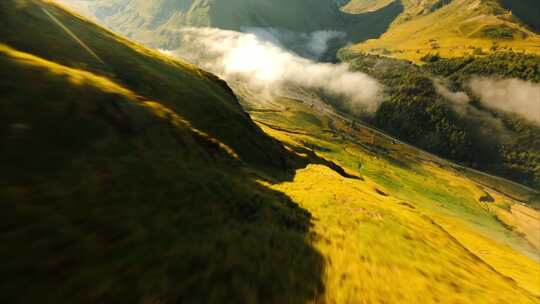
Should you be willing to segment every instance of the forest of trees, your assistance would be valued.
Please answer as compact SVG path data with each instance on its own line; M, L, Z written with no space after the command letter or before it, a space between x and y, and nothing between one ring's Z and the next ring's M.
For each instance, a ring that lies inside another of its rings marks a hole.
M501 78L515 78L540 83L540 57L514 52L496 52L486 56L473 56L451 59L445 59L438 56L430 57L424 65L419 66L410 62L371 55L350 56L340 53L340 59L351 63L353 69L364 72L376 78L386 86L386 99L370 121L373 125L399 138L436 154L491 173L497 174L536 188L540 190L540 128L524 120L517 116L494 111L483 107L479 100L467 86L467 82L474 76L485 76ZM465 91L471 98L469 105L501 121L504 128L504 137L499 130L495 130L487 123L476 118L458 114L451 106L449 101L439 94L435 87L435 79L443 79L452 91Z

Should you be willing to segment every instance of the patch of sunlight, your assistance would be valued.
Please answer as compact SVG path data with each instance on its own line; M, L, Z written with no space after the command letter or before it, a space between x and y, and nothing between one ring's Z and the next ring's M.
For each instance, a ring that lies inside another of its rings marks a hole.
M19 64L43 69L48 73L55 77L66 77L71 84L79 86L87 85L98 88L104 92L118 94L127 98L131 102L144 106L158 116L169 121L178 127L186 128L191 131L193 135L214 146L236 160L239 160L239 156L232 148L215 138L204 132L193 127L190 122L179 116L174 111L155 101L141 101L141 97L137 96L134 92L120 85L105 77L96 75L90 72L72 68L61 65L30 54L18 51L3 44L0 44L0 55L15 61Z
M463 9L464 4L454 1L434 12L427 14L414 14L412 6L406 5L406 10L391 26L388 31L378 38L359 43L347 48L350 53L370 53L400 59L410 60L422 65L421 59L424 55L436 53L445 58L459 57L473 54L472 50L480 48L488 52L496 41L503 48L536 54L540 54L540 35L531 31L518 22L515 21L511 15L503 16L496 16L491 13L486 14L485 9L490 10L488 1L476 3L482 7L472 10ZM504 40L474 35L477 30L493 25L510 27L521 33L512 39Z
M135 100L135 94L129 90L119 85L105 77L96 75L90 72L78 69L67 67L30 54L18 51L4 44L0 44L0 54L15 61L19 64L24 65L42 68L54 76L60 76L65 77L74 85L88 85L97 87L105 92L119 94Z
M364 181L348 179L323 166L313 165L297 171L293 182L268 186L285 193L313 215L314 245L326 259L325 294L321 302L345 302L356 303L386 301L391 302L410 303L484 303L503 302L536 303L536 298L540 264L525 255L525 249L520 247L524 239L495 218L493 209L510 208L516 204L512 199L472 180L429 156L419 154L414 148L380 141L381 149L368 144L371 136L363 130L353 133L358 143L343 140L339 133L327 133L323 125L318 131L310 127L309 135L287 132L291 130L307 131L305 124L297 121L301 116L290 120L276 119L271 115L261 112L254 115L269 124L258 124L266 133L294 149L314 145L325 147L329 150L316 153L363 177ZM479 202L487 193L496 200L491 203Z
M391 196L381 196L374 189L381 187L374 183L344 178L327 167L319 165L310 165L304 169L298 170L293 181L270 186L275 189L284 192L313 215L314 233L313 244L325 258L326 264L325 285L327 289L320 302L335 303L375 303L383 301L390 302L413 303L442 302L447 303L513 303L536 303L537 299L526 291L516 287L515 283L481 260L427 216L413 206ZM503 257L515 259L521 263L519 267L534 267L534 263L517 254L510 249L491 242L481 235L476 234L477 242L483 249L493 251L493 261L502 265ZM522 286L530 286L536 283L531 276L534 272L525 270L514 274L524 282ZM455 226L461 236L470 233Z
M500 273L510 277L517 282L518 285L540 297L540 264L537 262L515 251L509 246L487 238L471 229L462 221L456 218L433 215L434 220L439 224L468 249L470 250Z

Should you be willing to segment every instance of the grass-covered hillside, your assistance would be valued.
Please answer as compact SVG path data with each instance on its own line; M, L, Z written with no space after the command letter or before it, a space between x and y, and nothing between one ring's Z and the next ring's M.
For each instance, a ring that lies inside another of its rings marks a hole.
M152 303L156 300L179 303L221 303L224 298L236 303L267 300L276 303L287 301L304 302L322 292L323 257L307 242L311 216L284 194L261 184L257 179L288 181L294 163L282 145L264 134L244 112L225 83L193 66L165 58L45 2L16 0L0 2L0 160L2 167L0 178L0 222L1 256L0 303ZM56 20L68 29L100 59L94 57L65 31Z
M244 95L253 106L248 116L227 84L207 72L137 45L49 2L34 0L5 0L0 3L0 179L0 274L0 303L433 303L540 303L539 213L533 190L451 164L381 134L332 111L323 111L312 100L279 97L274 102L280 106L258 106L257 95Z
M312 214L314 218L313 230L317 236L313 243L325 259L325 291L315 303L453 303L491 303L517 301L521 303L538 303L539 269L537 249L531 249L527 243L540 245L538 236L538 212L517 201L532 202L537 192L453 165L403 144L338 115L325 115L316 101L309 99L298 100L284 97L278 100L281 107L252 109L251 116L267 132L293 149L322 156L344 167L354 178L346 178L324 167L312 165L297 172L293 181L272 186L290 195L293 200ZM514 281L524 292L537 295L530 298L519 296L499 282L499 277L509 283ZM522 237L529 240L523 244Z
M31 1L14 1L18 4L10 7L9 2L3 5L9 8L3 11L2 43L23 52L30 53L65 66L87 70L112 79L131 89L138 95L149 100L157 100L191 122L193 126L207 133L235 149L246 161L264 166L273 166L282 161L275 158L275 151L281 150L268 141L260 141L261 133L252 123L235 100L234 96L226 84L215 76L188 64L175 62L154 52L121 38L115 34L98 27L70 14L55 16L62 24L73 31L74 38ZM237 133L245 133L244 137L238 138ZM81 45L76 39L80 39L85 45ZM98 58L93 57L92 52L97 54ZM89 48L90 52L84 49Z
M519 5L502 5L496 0L454 0L450 1L440 0L419 1L415 0L403 0L405 10L394 22L385 34L378 38L355 45L348 49L352 52L375 54L419 62L421 58L427 54L436 52L445 57L459 57L476 52L489 52L494 44L517 51L523 51L540 54L540 37L534 29L535 12L540 11L540 4L536 1L530 1L525 4L521 0ZM528 12L523 13L525 6ZM532 27L527 26L528 22Z

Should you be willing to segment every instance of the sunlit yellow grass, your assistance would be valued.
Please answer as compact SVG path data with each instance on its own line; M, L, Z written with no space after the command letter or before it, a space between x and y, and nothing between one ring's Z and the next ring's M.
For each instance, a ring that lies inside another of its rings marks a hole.
M45 70L53 77L66 77L71 84L80 86L85 84L99 88L104 92L115 93L131 98L135 98L135 94L129 90L104 77L95 75L93 73L60 65L33 55L15 50L3 44L0 44L0 55L8 57L22 65L24 65Z
M524 51L540 55L540 37L522 26L510 20L511 16L502 16L498 17L485 15L478 1L470 1L455 1L432 14L415 16L408 20L400 18L390 27L388 31L379 38L366 41L348 48L349 51L376 54L419 62L424 55L438 53L443 57L457 57L473 54L475 48L479 48L488 53L495 42L501 47L518 51ZM508 40L496 39L483 37L478 33L486 25L505 25L524 33L527 37L518 37ZM413 8L408 5L404 14L410 14Z
M278 190L285 192L304 208L311 212L316 220L314 230L317 235L313 245L321 251L326 260L325 284L326 288L325 298L320 300L329 303L376 303L382 301L397 303L486 303L503 302L536 303L535 299L474 255L446 232L419 211L403 204L398 200L378 194L373 183L346 179L325 167L319 166L310 166L298 172L293 182L273 186ZM520 262L525 258L511 251L504 257L518 259L515 268L538 265L533 262ZM501 250L498 246L485 247L481 249ZM483 237L479 237L477 244L487 242ZM505 260L498 257L492 260L499 262ZM535 272L531 272L525 279L530 279ZM535 280L529 280L531 286L535 284ZM460 235L465 232L455 228Z
M316 153L343 166L349 172L363 176L364 181L345 178L323 166L313 165L298 171L294 181L271 186L288 195L301 206L311 212L314 218L314 245L326 259L325 293L320 302L335 303L527 303L538 303L540 270L540 264L531 258L539 253L527 243L525 238L510 230L493 216L517 204L512 199L481 184L425 155L420 155L411 147L393 145L390 141L380 138L375 143L386 148L389 155L401 160L407 167L401 167L385 158L384 153L370 152L337 134L325 133L326 125L318 129L304 121L294 121L292 113L271 116L267 113L252 113L254 118L278 126L280 130L260 124L265 132L291 147L300 146L307 142L326 148L330 151ZM357 140L369 145L370 134L366 130L350 131ZM293 111L305 111L319 115L308 108L282 100ZM488 194L496 200L491 203L482 203L479 199ZM282 130L294 130L306 134L292 134ZM346 124L334 121L335 125L345 128Z
M95 88L105 93L117 94L122 97L131 102L147 109L157 116L170 121L174 125L190 130L193 134L214 145L231 157L238 160L239 158L235 151L227 145L202 131L192 126L190 122L179 116L175 112L158 102L152 101L144 101L130 90L103 76L99 76L90 72L78 69L70 68L32 55L27 53L21 52L0 43L0 56L5 56L21 65L25 65L36 70L43 71L50 74L50 77L65 77L69 83L75 86L86 86Z
M470 228L467 224L455 218L433 215L433 218L446 230L452 232L452 236L496 270L510 277L517 282L518 285L525 289L530 291L536 295L540 295L540 264L515 252L512 248L489 239Z

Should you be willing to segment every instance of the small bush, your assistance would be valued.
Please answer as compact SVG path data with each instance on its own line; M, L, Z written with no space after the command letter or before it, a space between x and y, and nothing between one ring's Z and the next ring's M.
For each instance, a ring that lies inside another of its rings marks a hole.
M420 59L422 62L426 62L431 63L436 62L442 59L439 53L433 54L429 53L420 58Z

